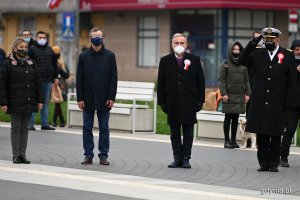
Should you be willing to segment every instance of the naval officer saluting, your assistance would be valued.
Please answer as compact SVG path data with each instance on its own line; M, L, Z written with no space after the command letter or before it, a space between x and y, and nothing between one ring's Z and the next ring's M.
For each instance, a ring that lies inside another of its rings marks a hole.
M296 82L295 62L294 55L289 51L281 47L279 38L282 33L277 28L264 28L260 36L251 40L246 47L239 58L241 64L252 68L253 73L254 83L252 90L251 102L248 115L247 122L246 131L257 133L257 145L258 147L257 156L260 167L257 171L265 171L278 172L278 168L280 157L280 153L281 137L284 132L284 110L286 103L286 97L290 87ZM263 37L265 48L256 48L257 44Z

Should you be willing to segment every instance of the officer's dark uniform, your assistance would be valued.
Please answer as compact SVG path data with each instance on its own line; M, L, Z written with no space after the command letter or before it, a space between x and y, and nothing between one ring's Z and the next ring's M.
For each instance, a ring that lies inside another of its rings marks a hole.
M296 79L294 55L289 51L280 47L278 43L277 44L273 41L269 43L265 43L266 48L257 49L256 46L262 36L259 38L251 40L242 53L239 59L241 64L252 68L253 74L254 84L252 89L251 102L247 119L246 131L256 133L258 150L257 155L260 166L259 171L268 171L277 172L280 158L280 153L281 135L283 135L284 129L284 108L285 108L287 92L292 84L294 84ZM265 41L271 40L269 38L277 38L281 33L280 31L274 28L266 28L261 31Z

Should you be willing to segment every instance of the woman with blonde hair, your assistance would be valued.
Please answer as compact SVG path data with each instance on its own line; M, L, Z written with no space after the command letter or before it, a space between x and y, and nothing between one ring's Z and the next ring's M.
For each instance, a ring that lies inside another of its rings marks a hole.
M53 46L52 48L58 60L58 68L59 86L62 91L62 95L65 101L67 100L67 96L68 88L67 84L65 80L69 78L69 69L67 65L65 63L63 58L60 53L60 47L58 46ZM53 124L52 124L55 128L57 125L57 117L59 117L60 121L60 127L64 127L65 126L65 122L62 111L61 107L61 103L55 103L55 106L53 118Z
M28 125L32 112L36 112L43 107L42 89L41 85L40 76L36 64L28 56L28 47L26 41L22 38L19 37L14 40L12 47L12 51L6 60L2 64L0 72L0 100L1 110L5 113L10 114L11 118L11 141L13 157L13 163L19 164L22 163L29 164L30 162L26 157L26 153L28 137Z

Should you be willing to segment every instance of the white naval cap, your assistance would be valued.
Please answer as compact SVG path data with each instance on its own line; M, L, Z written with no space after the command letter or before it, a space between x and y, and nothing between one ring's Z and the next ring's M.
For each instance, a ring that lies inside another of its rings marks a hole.
M278 36L282 34L282 32L275 28L269 27L266 28L264 28L261 32L264 38L265 37L274 37L272 38L276 37L280 37Z

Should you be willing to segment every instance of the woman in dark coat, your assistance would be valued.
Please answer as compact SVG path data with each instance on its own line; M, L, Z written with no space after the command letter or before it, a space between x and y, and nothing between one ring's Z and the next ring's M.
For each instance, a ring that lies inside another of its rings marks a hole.
M236 133L237 131L239 114L245 113L245 103L247 103L250 97L251 93L250 85L247 68L243 66L238 63L238 58L243 48L239 42L235 42L229 47L228 52L228 60L226 60L221 64L219 74L220 87L220 91L222 96L223 103L222 107L222 111L225 115L223 126L224 133L225 139L224 148L239 148L239 146L236 142ZM229 135L230 125L231 123L231 141Z
M66 81L64 80L69 78L69 70L68 66L64 63L64 60L60 52L60 47L58 46L53 46L52 48L58 60L58 66L57 64L58 69L59 83L58 83L61 90L65 102L67 99L68 87ZM56 127L57 125L57 119L59 116L60 123L60 127L64 127L65 125L65 121L61 107L61 103L55 103L55 105L53 117L53 127Z
M28 56L27 44L25 40L17 37L13 43L12 52L4 62L3 62L0 73L0 103L2 111L11 115L11 141L13 157L13 163L22 163L29 164L30 162L26 157L26 152L28 137L28 124L32 112L37 112L37 110L42 108L42 91L39 73L35 64Z

